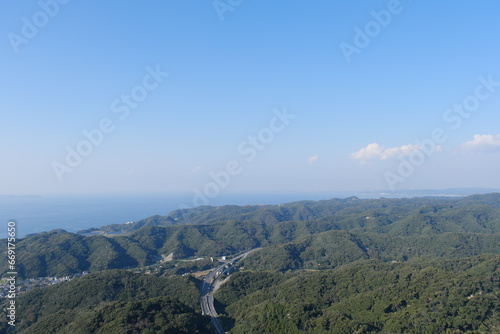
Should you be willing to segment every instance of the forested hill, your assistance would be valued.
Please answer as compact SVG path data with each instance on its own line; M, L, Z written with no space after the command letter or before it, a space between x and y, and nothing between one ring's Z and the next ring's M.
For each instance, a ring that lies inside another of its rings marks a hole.
M484 195L475 195L462 198L415 198L393 199L384 198L378 199L361 199L354 197L317 201L303 201L274 205L250 205L242 206L230 205L214 207L210 206L202 206L190 209L176 210L166 216L153 216L130 224L114 224L81 231L83 233L99 230L105 232L133 232L145 226L166 226L192 224L209 224L222 221L233 220L243 221L248 220L258 220L268 223L277 222L314 220L332 216L337 214L342 215L391 207L400 208L402 212L408 212L417 208L428 206L438 209L448 207L458 207L476 205L485 205L500 208L500 193L493 193Z
M199 302L198 281L190 278L176 276L167 278L136 274L121 270L111 270L88 275L74 280L43 288L38 288L19 296L16 301L18 318L16 326L17 333L36 334L77 334L100 333L104 334L139 333L209 333L209 318L202 317ZM8 327L5 322L0 322L0 332L4 333ZM0 301L2 308L8 300Z
M500 194L491 194L458 199L430 199L426 198L363 200L355 198L314 202L308 201L272 206L227 206L218 208L206 207L174 212L165 219L181 218L190 223L164 226L145 226L129 234L111 237L103 236L87 236L59 231L38 234L19 241L17 247L19 276L23 278L70 275L84 271L93 272L106 269L131 268L151 264L170 254L175 258L227 255L258 247L266 247L248 258L248 265L257 268L268 268L273 265L282 270L302 268L330 268L357 260L374 258L386 261L402 261L421 256L458 257L500 252ZM5 272L7 256L0 257L0 266Z
M500 255L483 255L478 257L455 259L439 259L421 258L402 263L390 263L373 260L362 260L341 266L334 270L310 271L290 271L283 273L264 271L246 271L233 274L228 282L216 294L221 312L228 319L226 328L234 327L229 333L287 333L291 334L310 333L326 334L375 333L433 334L440 333L500 333Z

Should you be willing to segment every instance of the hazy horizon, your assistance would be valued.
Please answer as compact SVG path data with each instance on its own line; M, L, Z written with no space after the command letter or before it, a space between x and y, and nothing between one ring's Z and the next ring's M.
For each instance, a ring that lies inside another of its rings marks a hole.
M227 191L213 198L208 198L210 202L213 200L230 199L234 196L293 196L299 199L307 200L311 198L319 198L323 199L334 198L344 198L354 196L362 198L379 198L385 195L396 198L399 196L411 195L415 195L415 197L426 196L427 192L430 196L438 194L457 196L467 196L500 192L500 188L433 188L386 190L381 189L369 190L322 191L305 191L275 192L271 191L263 192L256 191L240 192L233 192ZM192 199L195 193L187 191L179 192L165 192L159 191L157 192L85 192L63 193L52 193L0 194L0 198L44 198L42 197L62 198L66 196L76 197L103 196L129 197L152 196L169 196Z

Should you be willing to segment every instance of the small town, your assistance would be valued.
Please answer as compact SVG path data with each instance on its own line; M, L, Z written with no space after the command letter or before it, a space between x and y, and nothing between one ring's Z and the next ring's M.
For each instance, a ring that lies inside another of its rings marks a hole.
M75 274L71 276L56 277L47 277L33 278L17 281L16 282L16 291L18 295L25 293L35 288L45 287L72 280L72 279L84 276L88 274L85 270L84 272ZM6 298L10 290L10 284L7 283L7 278L0 279L0 298Z

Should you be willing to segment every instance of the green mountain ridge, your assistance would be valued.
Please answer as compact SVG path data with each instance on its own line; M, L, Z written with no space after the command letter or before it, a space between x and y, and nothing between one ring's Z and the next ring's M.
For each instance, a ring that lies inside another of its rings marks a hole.
M462 249L461 253L469 256L478 255L485 251L493 253L499 253L498 242L489 247L482 247L481 242L496 238L500 232L500 222L499 193L456 200L414 199L392 200L361 200L354 198L315 202L299 202L283 205L259 207L226 207L218 208L202 207L189 213L196 224L163 226L145 226L129 234L109 237L100 235L86 236L60 231L39 234L20 240L17 245L18 253L18 271L21 278L70 275L84 271L96 271L110 269L138 267L155 263L163 257L172 253L175 258L230 255L254 248L285 244L323 232L334 231L347 231L353 235L344 234L345 240L335 239L348 245L356 253L355 246L371 257L375 256L362 250L363 240L370 240L373 249L385 259L389 253L382 250L405 242L403 237L416 236L413 249L402 251L401 246L397 251L408 258L425 254L419 248L429 249L428 254L434 256L445 256L452 251L441 251L439 245L454 244L455 249ZM0 268L7 268L5 255L1 257ZM234 210L236 219L224 220ZM439 238L422 237L431 235L443 235Z
M216 207L208 206L202 206L190 209L184 209L176 210L165 216L156 215L130 224L114 224L83 230L79 232L83 234L98 231L110 233L118 232L129 233L146 226L163 226L209 224L229 220L262 220L268 222L299 221L314 220L339 214L345 214L357 212L361 210L379 209L388 207L410 209L428 205L438 207L448 206L459 207L474 205L486 205L491 207L500 208L500 192L482 195L474 195L461 198L417 198L391 199L387 198L375 199L360 199L356 197L350 197L343 199L336 199L317 201L301 201L275 205L248 205L244 206L228 205Z

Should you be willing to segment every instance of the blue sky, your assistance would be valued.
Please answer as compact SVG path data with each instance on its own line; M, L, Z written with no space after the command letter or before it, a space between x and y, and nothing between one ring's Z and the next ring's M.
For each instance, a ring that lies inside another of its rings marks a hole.
M265 1L218 1L198 1L41 1L3 1L0 13L0 88L1 132L0 156L1 194L192 192L196 189L207 197L233 192L297 192L472 187L500 187L497 171L500 161L500 83L500 78L498 1L373 1L361 3L352 1L294 1L284 4ZM93 145L83 133L99 128L101 122L112 122ZM70 165L67 160L69 150L84 152ZM122 97L134 93L140 98L127 107ZM471 111L453 112L454 104L465 104ZM440 128L440 140L433 139L432 132ZM283 113L295 116L279 123ZM428 150L418 142L432 140ZM357 52L346 55L346 45ZM150 75L156 70L159 81Z

